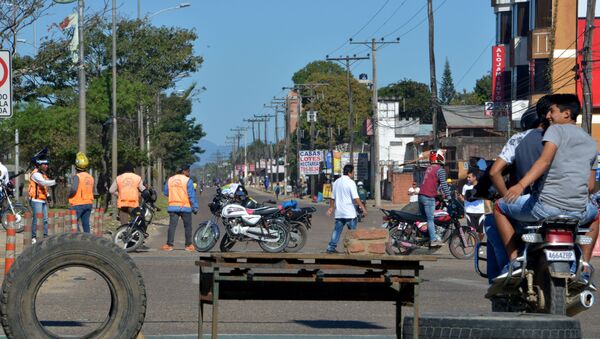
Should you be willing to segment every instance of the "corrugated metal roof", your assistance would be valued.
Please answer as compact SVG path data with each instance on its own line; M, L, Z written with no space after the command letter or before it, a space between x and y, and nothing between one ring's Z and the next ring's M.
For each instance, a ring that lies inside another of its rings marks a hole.
M442 108L442 112L448 128L493 128L493 118L484 115L484 105L459 105L455 106L443 105Z

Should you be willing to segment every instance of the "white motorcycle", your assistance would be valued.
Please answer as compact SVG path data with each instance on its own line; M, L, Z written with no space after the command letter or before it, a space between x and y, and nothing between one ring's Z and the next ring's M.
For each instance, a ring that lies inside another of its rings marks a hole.
M239 241L257 241L259 245L264 251L273 253L282 252L288 246L289 238L289 230L287 224L281 219L277 217L280 212L277 207L263 207L255 209L249 209L237 204L231 204L224 207L221 213L221 217L226 231L220 243L220 248L222 252L227 252Z

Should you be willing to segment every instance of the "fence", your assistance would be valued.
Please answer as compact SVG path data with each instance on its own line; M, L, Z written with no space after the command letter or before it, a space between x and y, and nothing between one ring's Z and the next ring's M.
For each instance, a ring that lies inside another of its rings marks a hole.
M4 272L7 273L18 254L28 247L32 245L32 214L28 212L23 216L24 229L22 233L22 246L18 246L15 220L15 216L11 214L7 215L6 246L5 245L4 260L0 260L0 265L4 263ZM71 232L73 233L84 230L78 228L78 224L75 211L68 210L57 212L48 212L48 236ZM104 231L111 219L110 215L105 213L105 209L100 208L93 209L90 218L90 233L101 238L104 234ZM35 230L37 239L41 239L44 237L43 220L43 215L39 212L36 216L36 221Z

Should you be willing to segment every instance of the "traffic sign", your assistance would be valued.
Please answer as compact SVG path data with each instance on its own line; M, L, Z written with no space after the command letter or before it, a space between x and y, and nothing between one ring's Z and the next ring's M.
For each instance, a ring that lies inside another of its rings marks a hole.
M0 50L0 118L10 118L12 115L12 78L11 76L12 72L11 55L9 51L5 50Z

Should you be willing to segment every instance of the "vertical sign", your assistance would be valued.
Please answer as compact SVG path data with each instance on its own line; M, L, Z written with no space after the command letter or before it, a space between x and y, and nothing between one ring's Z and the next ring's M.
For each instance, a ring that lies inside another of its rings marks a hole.
M504 101L505 97L504 88L505 90L505 81L504 77L505 67L505 47L502 45L498 45L493 47L492 73L492 102L500 102Z
M11 67L11 55L9 51L5 50L0 50L0 118L10 118L12 115L12 80L11 76L12 72Z

